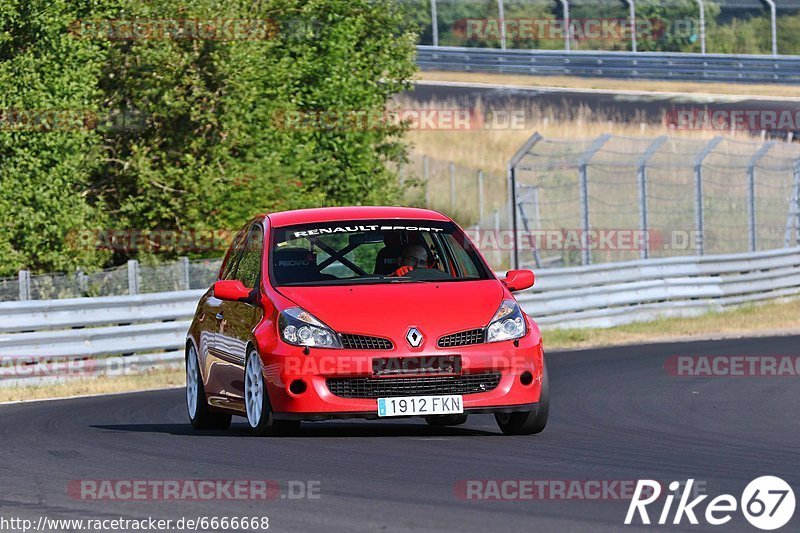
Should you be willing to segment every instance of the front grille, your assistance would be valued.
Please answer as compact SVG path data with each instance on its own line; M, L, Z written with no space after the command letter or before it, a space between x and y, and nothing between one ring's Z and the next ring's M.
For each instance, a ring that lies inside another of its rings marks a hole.
M484 328L479 328L442 336L438 341L438 346L441 348L479 344L484 342Z
M363 335L349 334L342 334L340 335L343 348L348 349L379 350L389 350L393 347L392 342L388 339Z
M426 374L461 374L461 370L462 364L460 355L431 355L433 356L384 358L375 357L372 362L373 376L411 374L411 375Z
M479 393L494 390L498 385L501 377L501 373L479 373L456 376L447 376L404 378L331 378L326 380L327 387L335 396L346 398L365 398L372 399L386 397L453 394L460 395Z

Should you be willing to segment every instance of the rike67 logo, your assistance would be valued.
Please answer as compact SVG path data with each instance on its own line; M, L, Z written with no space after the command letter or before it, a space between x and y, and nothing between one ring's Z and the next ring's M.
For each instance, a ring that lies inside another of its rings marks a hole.
M668 487L669 492L663 500L663 506L655 522L661 526L669 523L679 525L685 517L691 525L699 524L698 515L705 519L706 523L716 526L730 522L739 507L746 520L753 526L762 530L775 530L787 524L794 514L796 502L793 490L783 479L773 476L762 476L750 482L744 490L739 501L731 494L722 494L707 502L704 513L701 513L701 505L709 495L700 495L690 501L694 479L688 479L681 494L677 492L683 484L677 481L671 482ZM642 524L651 525L651 519L647 507L661 498L662 489L661 484L654 480L639 480L625 518L625 525L632 524L637 513ZM672 507L677 495L679 500L673 514Z

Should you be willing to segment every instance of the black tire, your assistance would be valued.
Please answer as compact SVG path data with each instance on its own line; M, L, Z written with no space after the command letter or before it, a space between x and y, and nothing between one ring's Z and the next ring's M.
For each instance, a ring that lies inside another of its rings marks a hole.
M264 381L263 373L259 373L260 385L263 392L261 395L261 406L260 417L255 426L248 416L248 422L253 432L257 436L284 436L293 435L299 432L300 424L300 420L279 420L275 419L268 396L266 385ZM250 362L251 358L258 358L259 356L256 350L251 348L248 353L246 368ZM245 402L247 402L248 391L247 388L248 379L246 374L245 379L246 386L245 393Z
M549 383L546 365L543 369L542 387L540 399L538 403L538 407L534 410L526 412L506 413L495 413L495 419L502 433L506 435L528 435L541 433L545 428L547 424L549 415Z
M461 425L467 422L468 416L467 414L455 414L451 415L434 415L426 416L425 420L428 425L437 427Z
M193 428L203 430L222 430L226 429L230 426L232 417L230 414L212 412L208 404L205 393L202 376L194 347L191 345L187 348L185 361L187 372L187 409L191 424ZM190 369L189 357L195 357L195 363L193 370L195 375L197 390L195 399L196 403L193 417L189 398L188 389L190 385L189 375Z

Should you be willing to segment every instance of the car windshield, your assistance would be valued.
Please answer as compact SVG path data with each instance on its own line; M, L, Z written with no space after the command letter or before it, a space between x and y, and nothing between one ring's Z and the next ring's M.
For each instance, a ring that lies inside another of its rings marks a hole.
M309 286L384 283L444 282L492 279L490 271L463 233L451 222L419 220L361 220L357 221L340 221L275 228L272 232L270 255L270 275L274 286L305 285Z

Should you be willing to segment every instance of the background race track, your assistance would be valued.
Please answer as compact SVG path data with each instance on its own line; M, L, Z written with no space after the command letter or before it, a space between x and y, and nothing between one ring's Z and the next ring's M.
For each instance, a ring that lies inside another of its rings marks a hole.
M471 107L479 102L497 109L524 110L534 104L570 110L578 109L583 106L622 122L631 122L635 124L644 119L651 124L664 123L664 113L674 110L687 109L714 111L785 111L793 113L797 110L799 99L795 97L734 95L628 91L620 90L573 89L548 87L521 87L451 82L417 81L412 89L403 95L420 105L436 102L457 102L460 106Z
M712 497L727 492L738 498L748 481L765 474L779 475L797 490L800 486L800 377L694 378L668 376L663 364L671 355L800 355L800 336L655 345L554 353L548 357L552 400L551 423L542 435L530 437L502 437L491 415L472 416L466 426L446 429L430 428L417 419L382 422L351 421L304 424L302 438L251 438L240 418L225 432L194 432L187 421L182 390L0 406L3 458L0 517L119 518L226 516L269 516L272 531L621 531L628 501L465 501L454 496L454 485L466 479L609 480L656 479L666 481L694 478L703 481ZM320 499L261 501L82 501L66 495L70 479L271 479L285 486L289 480L320 480ZM689 526L629 527L625 530L678 530L756 531L738 511L726 527ZM799 530L798 513L783 530ZM661 505L650 513L656 519Z

